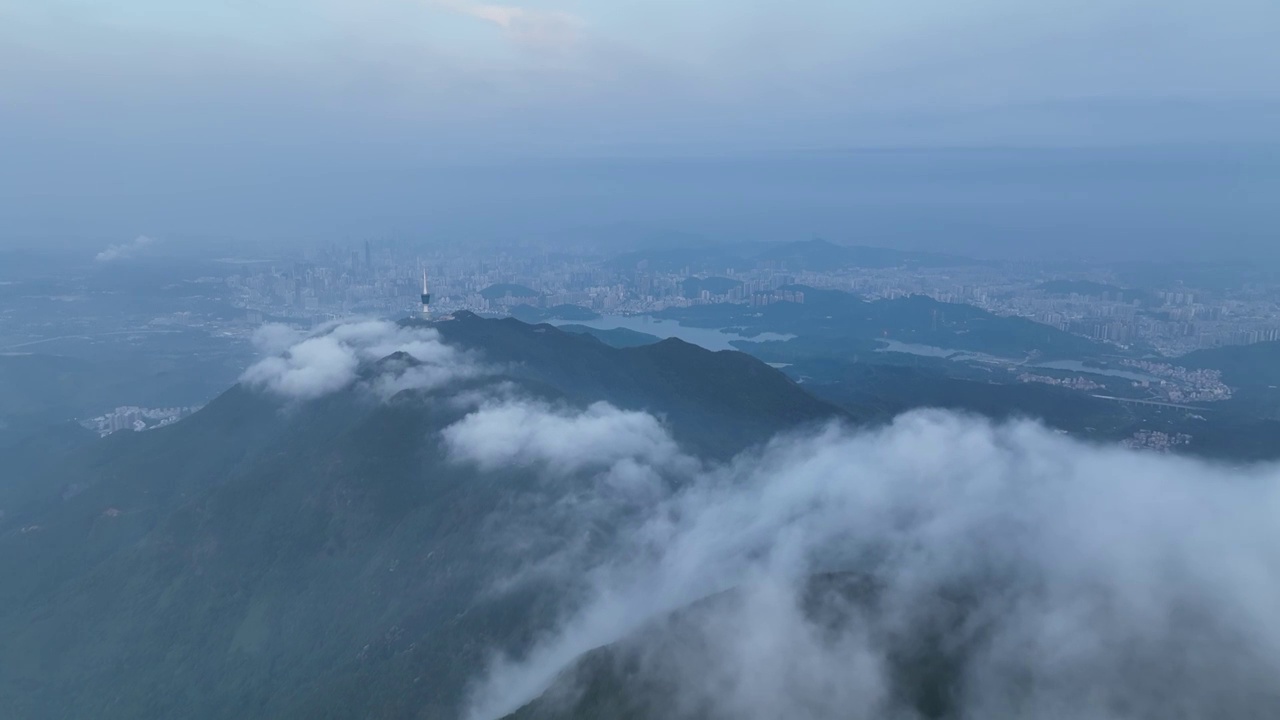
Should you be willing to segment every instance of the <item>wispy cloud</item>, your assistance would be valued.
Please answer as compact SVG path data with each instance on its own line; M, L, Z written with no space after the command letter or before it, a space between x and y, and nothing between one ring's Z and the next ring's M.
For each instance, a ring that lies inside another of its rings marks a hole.
M648 413L621 410L605 403L597 403L582 411L557 410L546 405L522 402L505 402L485 407L482 411L473 413L445 430L444 438L455 459L473 463L486 470L505 465L550 465L561 471L572 471L587 467L610 467L621 461L630 459L647 464L664 465L679 454L678 447L657 419Z
M128 258L133 256L145 248L157 242L153 237L140 235L130 242L110 245L94 257L96 262L109 262Z

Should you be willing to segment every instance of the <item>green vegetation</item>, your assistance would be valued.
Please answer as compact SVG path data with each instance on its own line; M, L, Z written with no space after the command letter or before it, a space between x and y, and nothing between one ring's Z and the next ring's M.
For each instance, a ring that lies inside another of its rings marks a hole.
M79 357L50 353L0 354L0 427L34 427L98 415L122 405L160 406L199 405L214 397L234 381L242 369L239 357L226 351L203 353L206 343L183 343L176 352L139 354L120 352L114 346L97 357Z
M660 415L681 443L697 452L724 458L790 427L843 414L771 368L739 352L714 353L672 339L633 349L614 349L593 338L511 320L494 321L464 314L438 326L447 340L480 353L507 374L430 393L410 392L383 403L356 388L297 405L239 387L231 389L187 420L148 433L122 433L83 444L75 437L4 483L0 545L0 705L8 718L262 718L457 717L464 690L495 650L520 650L547 624L565 589L538 584L508 595L492 596L484 591L521 568L506 526L556 519L525 511L548 502L535 470L482 472L447 461L438 432L468 411L450 397L495 382L511 382L529 396L577 406L600 400Z
M844 407L857 416L884 422L903 412L920 407L933 407L977 414L996 419L1028 418L1088 440L1115 442L1129 438L1140 429L1192 435L1186 453L1229 461L1268 460L1280 459L1280 447L1274 440L1280 433L1280 421L1239 405L1217 403L1202 411L1115 401L1060 387L1035 383L1018 383L989 371L932 358L905 357L901 363L854 363L836 360L801 361L785 369L817 396Z
M781 373L749 355L733 351L712 352L672 337L649 345L619 350L584 335L561 332L549 326L531 326L513 319L486 321L468 313L459 313L457 321L437 325L445 341L484 349L484 355L494 362L512 365L521 377L555 389L572 402L583 404L603 399L623 407L649 410L669 420L679 440L705 453L724 457L738 449L769 439L778 427L789 427L838 412L831 406L814 398Z
M785 288L805 292L804 304L783 302L759 307L719 304L670 309L658 315L679 320L682 324L700 327L742 327L744 335L766 332L796 335L792 341L740 347L771 362L791 362L800 357L842 357L879 348L877 341L886 340L988 354L1008 358L1023 358L1034 354L1042 358L1086 358L1115 352L1111 347L1023 318L997 316L970 305L940 302L921 296L868 302L848 293L795 286Z
M625 328L603 329L593 328L582 325L569 324L559 326L560 330L573 333L590 335L613 347L618 348L636 347L660 342L663 338Z
M809 390L838 404L863 409L886 421L907 410L922 407L934 407L978 414L998 419L1021 417L1043 420L1048 425L1087 437L1120 439L1132 433L1131 427L1138 423L1132 406L1095 398L1069 389L1045 385L983 380L977 371L964 378L950 376L942 360L913 366L825 361L812 361L795 364L785 370L802 379Z
M1177 359L1175 363L1183 367L1216 369L1222 372L1223 381L1232 387L1247 388L1272 388L1280 386L1280 341L1240 346L1231 346L1194 351Z
M1141 428L1192 433L1192 452L1234 460L1277 457L1278 422L1239 414L1200 420L1184 409L1122 404L1051 386L989 382L981 368L899 353L874 353L875 364L827 355L807 337L761 347L806 348L787 369L801 384L743 352L711 352L672 338L618 349L592 335L463 313L435 325L446 341L472 350L503 374L428 392L406 392L384 403L355 388L299 405L234 386L188 420L143 434L120 433L99 441L68 425L26 435L0 434L0 455L7 472L0 497L0 705L10 717L171 718L260 718L457 717L466 686L496 651L521 652L551 623L567 589L536 580L507 595L485 591L521 570L527 557L511 550L534 535L520 532L530 522L559 543L563 533L537 470L480 471L448 461L439 432L469 411L459 396L505 382L521 395L577 407L601 400L660 416L683 447L702 456L723 460L789 429L835 418L874 424L916 406L944 407L1001 418L1027 416L1087 438L1119 439ZM750 329L775 329L790 321L853 348L865 339L847 331L892 316L921 338L981 336L984 323L1016 339L1018 327L996 322L980 311L915 299L869 304L847 294L814 292L814 305L773 305L738 319ZM663 675L641 676L625 642L588 655L573 671L587 689L569 715L550 715L552 706L536 700L515 718L663 717ZM894 678L927 717L944 710L929 669L904 659ZM814 580L833 591L815 595L856 601L865 590L845 577ZM674 642L680 640L680 619L733 600L731 593L673 615ZM948 311L934 329L933 309Z

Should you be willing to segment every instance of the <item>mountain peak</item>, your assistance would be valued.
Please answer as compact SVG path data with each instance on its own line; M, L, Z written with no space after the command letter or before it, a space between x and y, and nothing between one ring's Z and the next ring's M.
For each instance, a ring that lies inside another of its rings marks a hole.
M550 326L458 313L450 320L370 324L335 329L320 349L357 368L322 392L289 399L278 387L247 381L225 392L193 417L153 432L115 436L66 457L53 482L40 483L0 521L0 630L0 697L21 717L319 717L352 716L457 717L468 681L481 671L491 649L520 649L520 623L539 611L532 588L492 601L486 593L501 576L519 574L491 519L558 527L537 469L527 437L554 438L541 444L594 462L636 452L722 460L792 428L842 415L777 371L740 352L712 352L676 339L624 350ZM512 463L492 469L456 459L450 433L482 423L486 452L512 452ZM314 352L269 363L282 372L299 369ZM129 664L95 663L87 670L84 657L129 657ZM627 492L627 488L589 486L581 492ZM413 331L433 327L440 339Z

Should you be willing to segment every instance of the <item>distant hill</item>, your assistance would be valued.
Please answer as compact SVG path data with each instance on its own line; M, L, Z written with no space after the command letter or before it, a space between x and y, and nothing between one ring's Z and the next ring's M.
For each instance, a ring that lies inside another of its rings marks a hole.
M791 341L738 345L743 349L771 362L790 362L799 357L839 356L874 351L885 340L982 353L1011 358L1021 358L1034 354L1042 357L1083 358L1115 352L1114 348L1025 318L998 316L971 305L938 302L923 295L867 302L851 294L837 291L815 291L796 287L805 291L805 303L779 303L758 307L728 304L718 304L669 309L658 314L697 327L734 328L748 337L765 331L797 336Z
M883 268L906 266L911 267L944 267L983 264L978 261L961 257L927 252L907 251L876 247L839 245L820 239L785 243L770 247L755 256L754 260L781 263L791 270L819 270L846 267Z
M600 319L600 315L589 308L573 305L562 304L546 308L540 308L529 305L516 305L511 308L511 315L520 321L534 324L551 320L567 320L586 321Z
M645 249L619 254L608 261L607 266L619 271L680 272L708 272L719 273L730 267L751 267L755 264L747 259L753 249L748 246L736 245L709 245L699 244L674 247Z
M22 426L0 429L0 463L4 463L0 476L0 520L27 502L33 492L39 492L43 479L50 468L57 465L62 459L79 452L100 441L96 434L73 422L64 422L51 425Z
M123 405L156 406L197 405L205 402L234 380L239 371L231 358L208 355L186 355L178 353L124 354L113 351L100 357L76 357L43 353L23 354L0 354L0 427L35 427L98 415Z
M802 361L787 368L789 374L806 378L805 385L814 393L835 403L874 411L887 420L903 412L920 407L937 407L978 414L998 419L1029 417L1042 420L1051 426L1098 439L1120 439L1133 433L1130 427L1137 422L1131 411L1134 407L1100 399L1070 389L1031 383L993 382L975 377L959 378L944 372L942 363L917 367L864 362L833 360Z
M1232 387L1250 388L1280 386L1280 341L1243 345L1236 345L1195 351L1177 358L1175 364L1190 368L1204 368L1220 370L1226 383Z
M522 285L505 283L491 285L480 292L481 296L489 300L494 300L509 296L511 297L526 298L538 297L542 294L540 292Z
M44 421L68 419L97 408L110 409L104 406L123 398L124 394L103 388L99 373L92 363L86 360L61 356L41 354L0 354L0 421L22 422L24 418L38 418Z
M793 377L803 379L804 386L817 396L855 411L859 416L887 420L911 409L936 407L998 419L1031 418L1086 440L1114 443L1130 437L1139 430L1157 430L1171 434L1186 433L1193 438L1182 450L1193 455L1235 462L1280 459L1280 445L1274 441L1280 434L1280 424L1274 416L1257 413L1257 408L1236 405L1234 401L1212 404L1209 410L1193 411L1172 407L1117 402L1070 389L1043 384L997 381L978 367L960 375L955 364L922 357L920 363L901 365L834 358L798 361L784 370Z
M558 326L560 330L567 332L590 335L613 347L619 348L636 347L660 342L662 338L645 333L624 328L603 329L593 328L582 325L570 324Z

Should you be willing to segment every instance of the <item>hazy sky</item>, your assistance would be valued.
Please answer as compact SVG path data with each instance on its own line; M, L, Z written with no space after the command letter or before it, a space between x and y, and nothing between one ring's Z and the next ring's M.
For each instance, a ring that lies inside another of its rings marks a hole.
M1244 108L1278 102L1280 6L1268 0L1230 0L1220 3L1156 0L976 0L961 3L944 0L699 0L535 0L514 6L458 0L38 0L3 0L0 4L3 87L26 133L96 143L156 137L167 141L221 143L344 141L354 143L411 142L427 151L455 147L514 151L633 145L858 146L888 142L998 140L1010 131L993 112L1023 114L1062 104L1117 105L1127 114L1149 102ZM1136 138L1131 126L1100 134L1077 118L1041 118L1014 139L1104 142ZM1220 126L1167 131L1211 139L1236 122L1224 117ZM924 129L898 126L946 117Z
M0 219L12 229L87 232L67 217L113 217L130 235L174 230L176 216L193 232L217 214L216 197L226 196L222 224L233 214L265 219L273 192L287 209L308 206L296 189L327 173L378 176L516 157L735 154L831 148L931 145L1102 145L1180 142L1268 142L1280 139L1280 6L1272 0L1230 0L1215 3L1180 0L914 0L534 0L514 6L451 0L0 0L0 156L8 158L0 175ZM351 198L375 217L381 205ZM335 185L312 202L344 195ZM359 211L343 222L360 226Z

